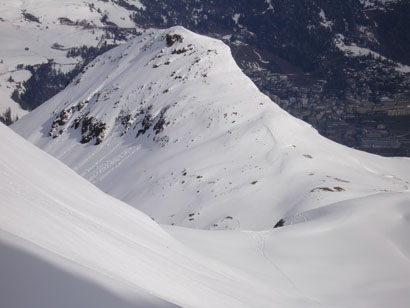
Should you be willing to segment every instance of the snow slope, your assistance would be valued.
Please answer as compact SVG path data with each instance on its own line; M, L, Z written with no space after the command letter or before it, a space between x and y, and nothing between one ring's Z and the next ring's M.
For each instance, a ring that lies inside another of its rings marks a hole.
M21 116L28 113L11 99L12 92L17 89L21 89L21 84L31 76L30 72L16 66L20 65L35 65L47 62L52 59L56 65L55 69L60 69L64 72L71 71L80 60L75 58L66 58L68 48L83 46L96 46L104 41L111 42L111 40L106 38L106 33L103 29L104 25L101 21L102 16L106 15L108 21L112 22L121 27L134 27L129 11L113 2L106 2L94 0L87 1L75 0L61 0L57 1L45 0L36 1L16 0L3 0L0 4L0 35L2 43L0 47L0 98L0 114L10 106L13 116ZM76 25L61 24L60 18L67 18L74 23L81 23ZM139 1L134 0L129 2L137 8L144 9ZM38 19L38 22L26 17L31 15ZM54 48L56 43L59 48ZM85 23L89 26L84 27Z
M12 129L59 159L106 192L140 209L161 223L200 228L261 230L272 227L279 219L336 202L386 192L401 192L409 190L410 172L410 160L403 158L384 158L356 151L332 142L322 137L309 125L289 115L259 91L256 87L239 69L231 56L229 48L220 41L195 34L181 27L165 30L153 30L108 52L97 59L63 91L15 124Z
M290 217L286 227L265 231L209 231L170 227L165 227L178 241L171 237L155 223L137 210L103 193L55 159L30 144L0 124L0 191L0 306L22 308L73 307L175 307L171 302L182 307L249 307L267 308L278 307L381 308L385 307L406 308L410 300L410 245L408 239L410 228L410 193L380 193L372 196L342 202L302 213L302 217Z
M190 230L172 227L165 228L177 238L200 253L230 265L255 277L273 289L280 289L286 292L295 291L302 296L306 296L316 303L316 307L383 308L387 307L404 308L408 307L410 300L410 244L408 240L410 229L410 193L405 193L380 194L333 204L324 208L303 213L303 220L296 217L294 225L272 230L256 232L216 231Z
M269 307L276 305L283 307L313 307L310 300L293 293L282 294L279 290L274 292L267 286L243 272L194 252L177 242L148 217L137 210L103 193L55 159L30 144L4 126L0 125L1 144L0 169L1 174L0 183L1 194L0 205L0 267L2 274L0 278L0 305L6 307L91 307L136 307L173 307L168 301L184 307Z

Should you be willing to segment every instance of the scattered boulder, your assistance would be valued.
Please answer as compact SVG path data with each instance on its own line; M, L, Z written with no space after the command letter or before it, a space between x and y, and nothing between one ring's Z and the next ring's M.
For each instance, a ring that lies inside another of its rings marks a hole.
M285 221L284 219L280 219L275 225L273 228L277 228L282 227L285 225Z
M176 49L172 51L172 54L180 54L184 53L188 51L188 49L184 48L180 48L182 49Z
M33 14L29 13L24 10L22 12L23 17L28 21L34 22L41 23L38 17L34 16Z

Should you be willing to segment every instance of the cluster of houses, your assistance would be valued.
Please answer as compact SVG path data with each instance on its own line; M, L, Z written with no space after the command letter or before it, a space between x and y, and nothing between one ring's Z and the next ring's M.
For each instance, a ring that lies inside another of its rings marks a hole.
M261 90L280 106L295 116L302 119L311 124L323 135L335 141L349 146L384 155L399 155L410 156L410 90L381 97L373 101L374 96L369 95L368 91L363 95L352 95L349 89L344 93L343 98L329 95L325 90L326 81L320 79L310 86L296 86L292 75L285 75L264 71L263 75L258 72L247 71L246 73L251 77Z

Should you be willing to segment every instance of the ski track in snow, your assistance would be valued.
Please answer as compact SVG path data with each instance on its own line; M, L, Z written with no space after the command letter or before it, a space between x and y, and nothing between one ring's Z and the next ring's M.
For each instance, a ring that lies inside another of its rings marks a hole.
M253 237L258 246L258 250L261 256L278 272L279 272L292 287L295 290L300 294L302 295L302 293L297 287L294 282L290 279L290 277L283 272L279 266L275 263L273 259L268 256L267 255L265 250L266 242L266 234L269 234L269 230L268 232L264 231L261 231L257 232L252 232Z
M268 256L266 252L266 242L269 237L268 236L272 233L269 231L261 231L257 232L253 232L255 240L259 243L258 248L259 252L263 258L264 259L278 272L280 273L280 275L284 277L284 278L291 286L301 297L308 298L313 302L315 302L319 307L323 307L323 305L315 299L311 298L302 292L297 286L294 282L280 267L274 260L273 258Z

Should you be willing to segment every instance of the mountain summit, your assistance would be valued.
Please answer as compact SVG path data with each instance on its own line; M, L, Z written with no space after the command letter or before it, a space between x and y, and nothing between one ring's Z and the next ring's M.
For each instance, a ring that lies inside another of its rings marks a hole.
M179 26L164 30L150 30L133 40L107 52L88 65L78 77L63 91L13 125L17 132L59 159L106 192L142 210L161 223L208 229L257 229L272 228L281 218L294 217L285 221L299 220L302 212L336 202L383 192L401 192L409 190L410 159L389 159L363 153L334 143L322 137L309 125L289 115L258 90L256 86L243 74L233 59L229 48L223 42L193 33Z

